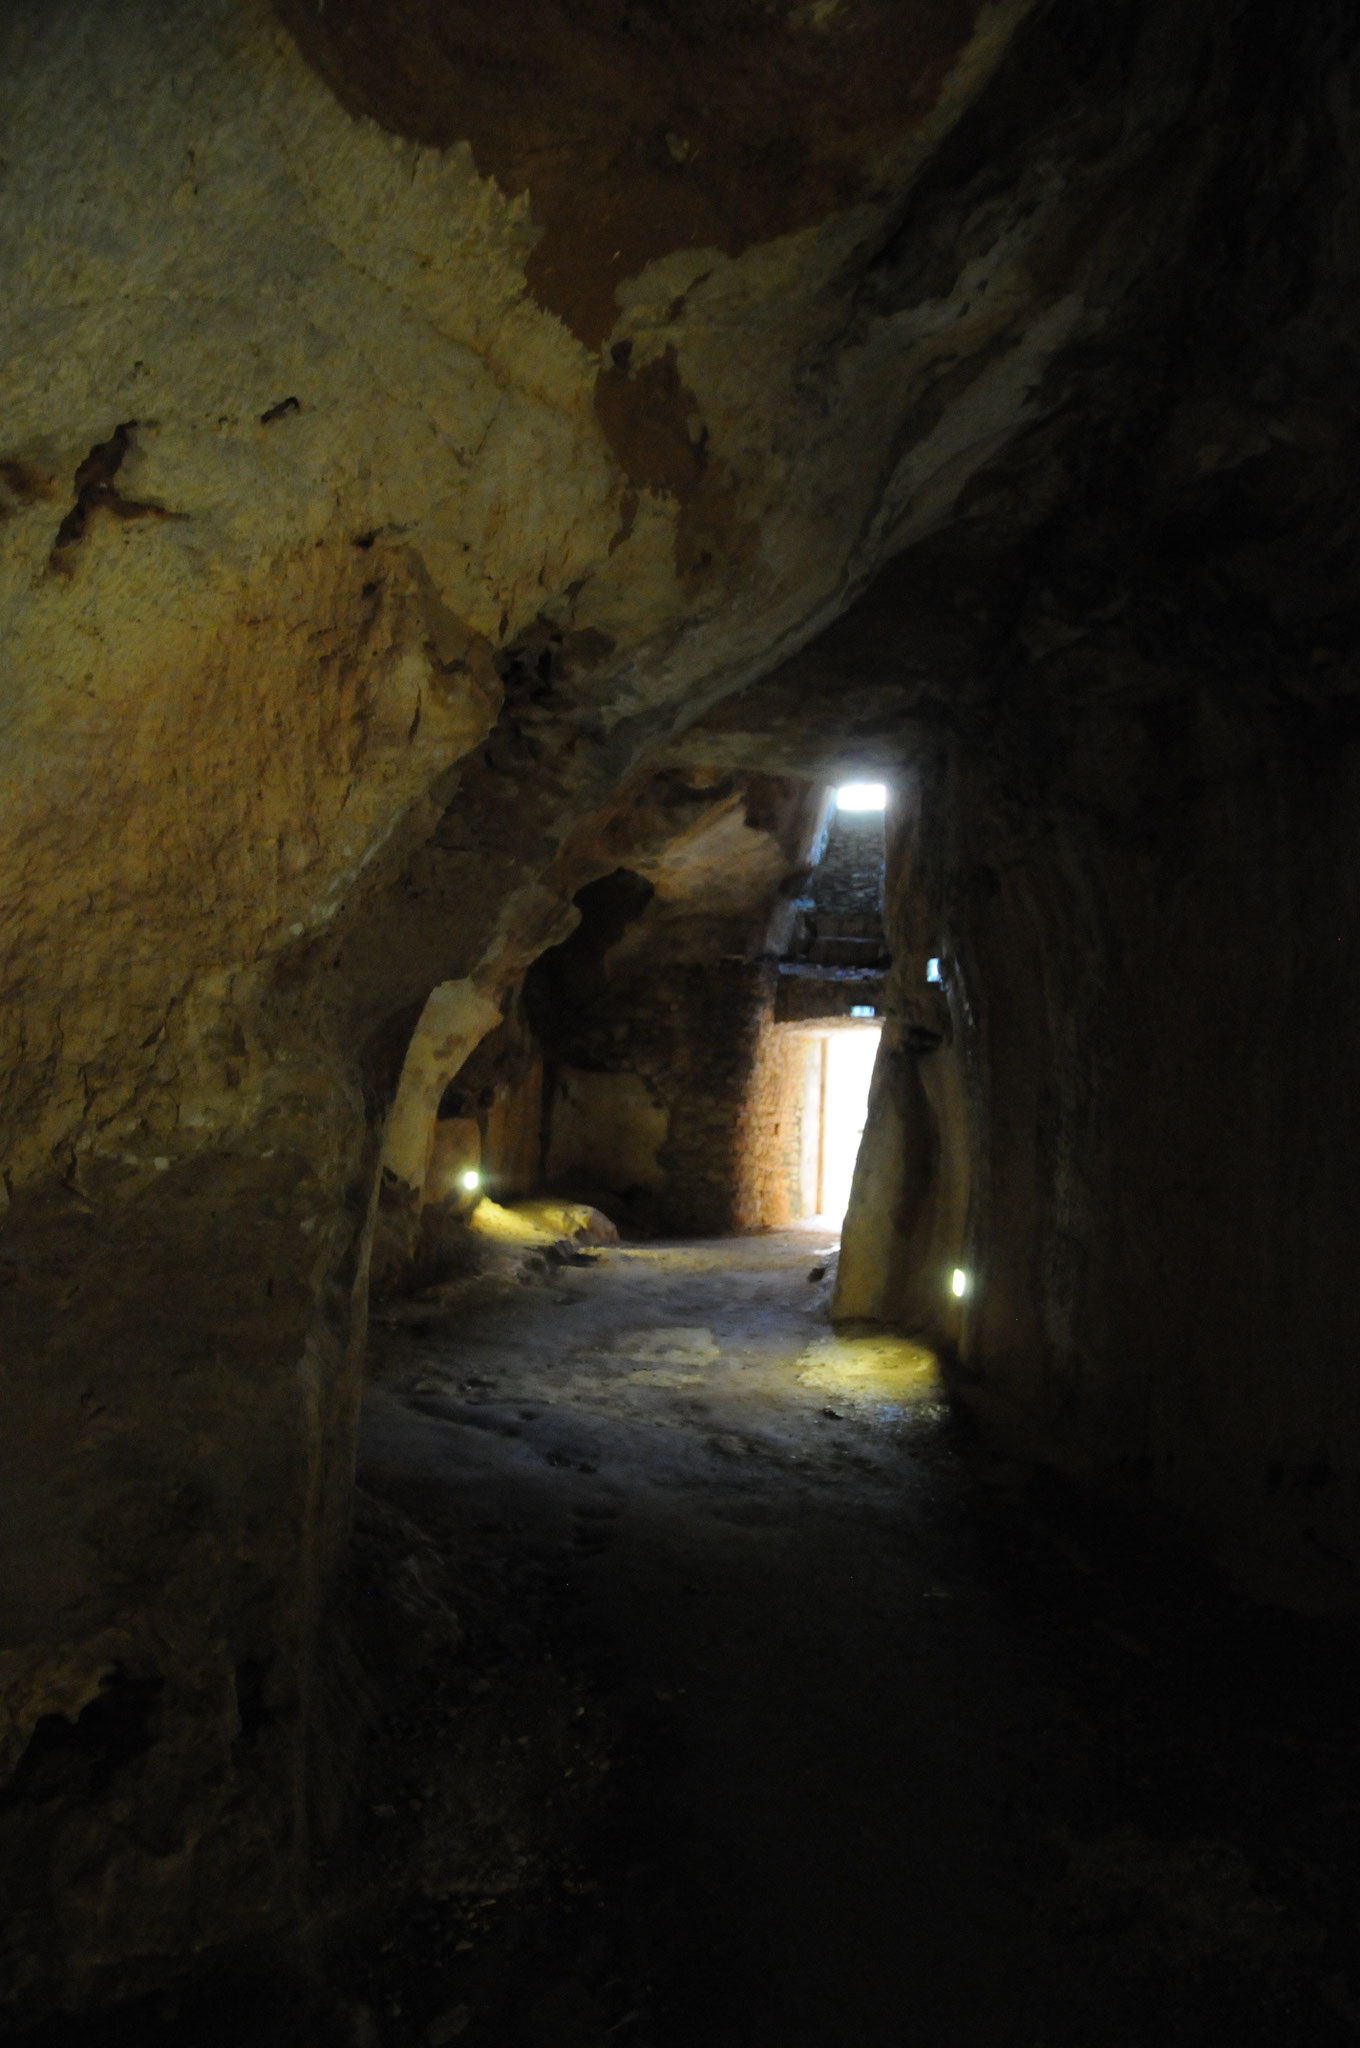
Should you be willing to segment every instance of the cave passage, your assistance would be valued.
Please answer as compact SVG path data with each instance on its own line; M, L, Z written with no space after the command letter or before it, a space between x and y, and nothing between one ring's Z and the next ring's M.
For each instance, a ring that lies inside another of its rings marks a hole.
M1360 1087L1360 5L1334 0L171 0L7 0L0 12L0 1145L0 2045L91 2048L1351 2048L1360 2040Z
M372 1927L330 1967L359 2040L559 2048L622 2042L652 2048L1011 2047L1012 2043L1341 2044L1349 2024L1318 1995L1307 1867L1347 1854L1334 1765L1353 1753L1354 1658L1281 1617L1264 1626L1211 1585L1128 1543L1025 1464L981 1448L944 1400L932 1354L899 1336L827 1328L834 1239L821 1225L744 1238L547 1250L521 1233L522 1279L448 1281L388 1307L376 1326L361 1467L361 1532L395 1526L412 1611L443 1567L454 1573L463 1642L399 1672L367 1757L366 1811L346 1854L375 1884Z

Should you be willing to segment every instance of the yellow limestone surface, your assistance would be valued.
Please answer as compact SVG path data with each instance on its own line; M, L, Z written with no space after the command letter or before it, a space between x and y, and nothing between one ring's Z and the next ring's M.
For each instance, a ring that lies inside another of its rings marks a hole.
M938 1360L932 1350L895 1333L877 1331L863 1334L833 1335L820 1339L799 1355L797 1381L854 1405L896 1408L933 1403L943 1398Z
M541 1199L503 1206L486 1197L478 1202L470 1220L472 1228L483 1235L506 1242L522 1244L546 1244L566 1238L577 1242L616 1242L617 1234L599 1211L584 1203Z

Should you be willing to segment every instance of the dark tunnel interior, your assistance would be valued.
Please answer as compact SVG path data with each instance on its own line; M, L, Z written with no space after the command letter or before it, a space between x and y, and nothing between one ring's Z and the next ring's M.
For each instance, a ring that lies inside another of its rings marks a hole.
M1355 1029L1360 780L1360 21L1342 0L1294 13L1251 0L245 0L11 0L0 16L0 773L0 2032L36 2048L1223 2048L1345 2048L1360 2027L1360 1360Z

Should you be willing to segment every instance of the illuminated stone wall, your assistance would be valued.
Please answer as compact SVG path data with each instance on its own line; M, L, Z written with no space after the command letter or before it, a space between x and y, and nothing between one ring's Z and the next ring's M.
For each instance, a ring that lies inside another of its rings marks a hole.
M741 1115L737 1173L736 1213L740 1229L778 1228L801 1216L809 1205L809 1193L802 1185L803 1133L809 1036L805 1031L764 1021Z

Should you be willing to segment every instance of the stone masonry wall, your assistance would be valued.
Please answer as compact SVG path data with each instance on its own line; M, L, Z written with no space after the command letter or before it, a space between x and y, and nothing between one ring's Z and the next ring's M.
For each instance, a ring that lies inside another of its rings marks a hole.
M743 1159L748 1156L750 1121L747 1102L760 1062L762 1035L772 1019L776 971L771 961L724 960L659 967L626 985L611 988L608 999L556 1051L562 1063L589 1071L637 1074L669 1116L668 1136L659 1156L666 1183L654 1200L653 1220L658 1230L713 1235L753 1226L752 1197L744 1194ZM555 1177L565 1186L570 1178L570 1166L559 1160Z
M884 862L884 812L836 810L831 819L824 856L813 872L808 889L818 912L825 915L878 916L882 910Z
M769 1023L762 1029L741 1122L736 1200L738 1227L744 1230L780 1228L805 1212L801 1183L802 1142L807 1032Z

